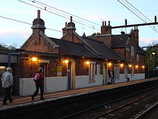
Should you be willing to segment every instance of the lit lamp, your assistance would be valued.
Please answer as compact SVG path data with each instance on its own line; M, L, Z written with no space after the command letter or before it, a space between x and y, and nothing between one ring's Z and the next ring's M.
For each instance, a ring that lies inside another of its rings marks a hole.
M155 55L156 54L153 50L152 53L152 55Z
M125 65L122 63L119 65L122 67Z
M153 51L152 50L153 62L153 76L155 76L155 69L156 71L155 66L155 54L157 54Z
M108 66L111 66L113 64L110 62L109 61Z
M127 66L132 67L132 65L130 64Z
M85 62L87 65L91 63L88 61Z
M136 65L135 68L138 68L138 65Z
M37 57L32 57L31 60L33 61L37 61Z
M65 63L68 63L70 61L68 60L64 60Z

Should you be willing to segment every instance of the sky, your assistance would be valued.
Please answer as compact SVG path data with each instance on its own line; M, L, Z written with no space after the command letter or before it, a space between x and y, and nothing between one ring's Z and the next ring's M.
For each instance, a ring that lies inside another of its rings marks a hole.
M111 26L119 26L125 24L125 19L127 19L127 24L135 24L148 23L154 22L154 16L158 16L158 0L0 0L0 44L10 45L14 45L19 48L22 46L32 33L31 25L34 19L37 18L37 10L41 10L41 18L45 21L45 25L46 29L45 33L48 37L61 38L62 36L62 30L65 26L65 22L70 22L70 16L73 16L73 21L76 26L76 32L81 36L84 32L87 36L95 33L100 32L100 28L102 24L102 20L107 22L107 24L109 20ZM158 39L158 28L157 24L152 26L138 26L139 32L139 43L141 47L148 46L157 43ZM122 31L128 34L134 27L125 27L127 28L113 29L112 32L113 35L118 34ZM141 12L136 11L135 8ZM133 9L132 13L130 10Z

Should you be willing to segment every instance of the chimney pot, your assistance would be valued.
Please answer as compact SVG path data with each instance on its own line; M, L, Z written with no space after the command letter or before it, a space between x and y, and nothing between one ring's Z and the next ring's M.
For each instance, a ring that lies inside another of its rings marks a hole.
M67 22L65 22L65 27L67 27Z
M106 20L104 24L106 27Z
M37 18L40 18L40 10L38 10L37 13Z
M104 21L102 21L102 26L104 26Z
M110 26L110 21L108 21L108 26Z
M70 22L72 22L72 16L70 16Z

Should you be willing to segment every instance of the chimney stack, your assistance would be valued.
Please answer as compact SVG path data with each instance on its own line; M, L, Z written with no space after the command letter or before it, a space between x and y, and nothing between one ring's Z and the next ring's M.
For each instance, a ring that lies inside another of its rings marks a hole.
M70 16L70 22L72 22L72 16Z
M40 10L38 10L37 13L37 18L40 18Z

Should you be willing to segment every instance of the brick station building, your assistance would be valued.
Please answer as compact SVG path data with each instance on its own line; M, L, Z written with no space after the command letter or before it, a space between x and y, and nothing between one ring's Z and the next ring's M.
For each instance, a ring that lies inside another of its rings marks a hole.
M80 88L96 86L102 85L106 85L110 82L108 74L108 70L113 70L115 77L115 82L123 82L129 80L136 80L145 78L144 52L139 45L139 31L137 27L131 30L129 34L122 33L118 35L112 35L112 29L109 21L107 25L106 22L102 22L101 31L99 35L87 37L84 33L81 37L76 32L75 22L74 24L72 17L70 17L70 22L66 23L64 28L62 29L63 35L60 39L49 37L44 33L46 29L44 20L41 19L39 9L37 13L37 18L33 20L32 30L32 34L30 36L22 46L21 49L23 52L17 56L18 61L17 63L19 70L17 80L19 81L18 88L14 88L19 91L19 95L31 95L35 88L32 78L35 73L39 67L43 67L45 76L44 89L45 93L60 91L64 90Z

